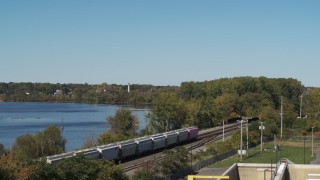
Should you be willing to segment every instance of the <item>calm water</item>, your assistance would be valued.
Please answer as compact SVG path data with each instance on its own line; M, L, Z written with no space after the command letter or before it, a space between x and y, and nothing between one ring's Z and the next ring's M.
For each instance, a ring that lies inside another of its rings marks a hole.
M28 133L34 134L39 131L43 131L47 126L53 124L60 128L63 120L64 127L63 136L67 139L66 150L69 151L81 147L88 138L92 137L96 138L100 133L108 129L108 126L105 119L109 116L114 116L117 110L121 106L111 105L97 105L87 104L65 103L34 103L28 102L24 103L10 102L0 102L0 141L6 148L10 148L14 144L16 137ZM149 112L149 109L143 109L129 108L135 116L136 115L139 119L139 130L145 128L146 122L144 117L145 113Z

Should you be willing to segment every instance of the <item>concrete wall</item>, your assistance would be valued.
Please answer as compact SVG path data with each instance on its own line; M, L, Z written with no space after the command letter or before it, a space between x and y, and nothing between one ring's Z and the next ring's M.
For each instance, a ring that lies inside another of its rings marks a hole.
M229 180L240 180L239 176L238 167L236 163L234 164L227 170L221 175L224 176L229 176Z
M271 164L265 164L245 163L237 163L230 167L223 175L231 177L230 178L230 180L270 180L271 178ZM287 169L283 177L283 180L309 180L306 178L313 179L320 179L320 176L315 176L313 177L309 176L308 178L308 174L318 174L320 175L320 165L305 165L293 164L289 164ZM272 169L274 172L275 168L275 164L274 163Z
M238 163L238 169L240 177L240 180L255 180L259 179L260 180L270 180L271 178L271 164L264 164L246 163ZM275 169L275 165L274 164L272 168L273 170Z
M319 174L320 176L320 165L307 165L293 164L289 164L289 175L291 180L306 180L309 173L310 174ZM320 178L319 176L311 179L318 179Z
M271 176L271 170L270 172L271 166L271 164L264 164L244 163L237 163L230 167L223 175L231 177L230 178L230 180L258 180L256 179L262 180L266 179L270 180ZM273 169L275 169L275 165L273 165Z

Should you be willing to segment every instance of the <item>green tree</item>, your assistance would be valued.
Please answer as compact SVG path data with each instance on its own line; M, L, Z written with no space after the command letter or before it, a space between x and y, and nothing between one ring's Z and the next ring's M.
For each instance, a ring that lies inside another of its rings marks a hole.
M4 155L5 153L6 155L6 151L3 144L0 143L0 156Z
M132 112L126 109L122 108L117 111L115 116L111 116L107 119L109 126L110 124L110 129L109 131L116 134L123 134L128 137L132 137L136 135L139 123L138 118L130 113Z
M37 153L37 145L34 137L30 134L26 134L16 138L16 141L12 148L12 152L15 158L20 159L31 159L39 157L39 156Z
M192 100L194 101L190 101L186 103L187 115L185 123L186 123L186 126L193 126L198 125L196 126L200 127L199 125L202 123L199 123L198 117L198 113L201 107L200 103L198 101ZM207 124L206 122L205 124Z
M79 155L69 158L66 159L58 163L56 169L58 172L59 176L63 179L78 180L82 180L97 179L98 175L101 170L103 166L102 162L87 158L86 159L83 155L79 154Z
M15 158L20 159L32 159L50 155L52 155L64 152L65 148L65 140L61 135L60 129L53 125L49 125L43 132L39 132L34 135L28 134L23 135L16 138L16 141L12 148L12 151Z
M192 100L193 98L200 99L206 96L206 92L204 88L203 87L203 83L197 82L182 82L180 87L179 92L180 97L181 97L185 100Z
M117 165L110 161L107 161L105 165L103 166L101 170L98 174L97 176L97 180L115 180L113 179L122 180L129 180L128 176L124 173L121 167Z
M272 137L275 135L273 134L278 134L278 127L277 122L279 122L280 117L279 113L275 109L270 106L264 106L260 111L259 118L260 116L261 121L266 122L264 123L265 129L263 133L264 137Z
M230 140L223 142L216 142L208 143L206 146L207 149L211 149L211 151L216 153L217 154L221 154L230 150L234 148L238 148L239 147L238 143L240 138L239 139L235 138L235 139L232 140L234 141L228 141ZM234 147L233 148L232 143L235 144L236 147Z
M298 115L297 114L295 111L294 106L294 104L290 103L287 99L283 98L283 114L284 112L283 119L283 127L286 128L292 128L294 122L297 118Z
M122 141L128 139L128 137L122 134L117 134L110 132L106 131L106 132L101 133L98 138L98 142L100 145L107 144L115 142Z
M186 148L182 147L178 147L173 150L168 150L164 151L164 153L166 156L166 158L162 161L160 163L160 170L164 175L173 174L179 170L187 167L188 165L188 151Z
M320 118L319 113L320 115L320 88L314 88L310 90L303 96L302 112L309 118L313 120L319 120Z
M83 154L79 154L70 158L64 159L60 161L55 165L49 164L44 161L34 161L35 167L35 171L29 179L38 180L46 179L77 180L90 180L94 179L105 180L114 180L112 179L127 180L128 178L124 172L121 167L109 161L99 161L88 158L85 158Z
M263 102L265 98L262 94L258 93L254 93L248 92L241 96L240 100L242 107L242 114L240 115L244 115L250 117L254 117L258 115L259 113L259 109L263 106L262 102Z
M197 120L195 124L200 128L207 128L211 127L216 126L218 122L217 118L214 113L215 113L214 100L214 99L209 97L204 99L201 99L199 103L200 103L198 111L196 114Z
M149 127L150 127L157 132L162 132L169 131L173 129L177 129L182 127L184 123L187 116L187 109L183 101L179 99L177 95L174 93L161 93L157 99L156 99L154 104L152 107L152 113L147 116L149 122Z
M49 155L61 153L65 151L65 146L66 140L62 137L60 128L59 128L54 125L50 125L44 130L43 135L46 142L46 149L47 151L45 155Z
M0 179L8 180L12 180L16 179L16 173L15 171L16 167L16 163L13 159L12 156L0 156Z
M151 173L153 172L147 172L149 171L145 168L141 169L135 172L133 176L132 175L132 180L154 180L155 178L155 174Z
M57 179L55 180L62 179L62 178L56 168L57 167L44 161L37 161L35 164L36 170L35 168L35 172L32 175L30 179L35 180L52 179Z
M101 144L106 144L124 140L134 137L137 135L137 131L139 123L138 118L134 115L129 110L122 108L123 109L119 109L116 113L115 116L109 116L107 119L108 124L110 125L110 129L100 134L98 138L98 143Z
M217 97L214 102L214 105L216 109L216 111L215 113L217 118L222 120L223 119L227 119L231 117L237 117L240 115L242 115L241 112L239 100L239 98L236 93L228 94L230 93L226 93L222 95Z
M259 129L260 124L257 122L252 122L249 127L249 141L250 145L256 145L260 143L260 137L261 131Z
M35 167L26 163L23 163L15 159L10 155L6 155L4 156L0 156L0 179L9 180L13 180L17 179L22 180L33 179L31 178L35 171Z
M157 176L156 176L159 172L158 161L152 160L148 160L141 168L136 171L135 172L131 178L133 180L152 180L157 179Z
M93 147L97 145L97 141L95 137L92 135L92 136L85 140L84 144L83 144L82 148L84 148L84 149Z

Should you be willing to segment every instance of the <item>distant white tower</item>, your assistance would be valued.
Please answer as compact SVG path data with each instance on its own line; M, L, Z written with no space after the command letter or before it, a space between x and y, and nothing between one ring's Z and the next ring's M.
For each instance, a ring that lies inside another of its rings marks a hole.
M130 93L130 83L128 83L128 93Z

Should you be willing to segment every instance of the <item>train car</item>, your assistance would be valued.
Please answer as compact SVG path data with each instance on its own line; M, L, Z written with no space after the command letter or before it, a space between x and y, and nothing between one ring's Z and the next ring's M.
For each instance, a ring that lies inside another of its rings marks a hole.
M187 127L189 134L188 140L189 138L189 140L193 140L197 138L198 136L198 128L196 127L189 127L188 129Z
M147 136L145 137L139 138L135 140L137 142L138 146L138 155L146 153L152 150L152 146L153 142L151 138Z
M47 156L47 158L46 162L50 164L55 164L59 162L60 160L71 157L75 156L74 152L66 152L68 153L64 153L51 156Z
M179 135L178 133L174 131L172 131L168 132L164 133L164 134L166 138L166 146L171 146L178 143L178 139Z
M153 151L161 149L166 147L166 136L162 134L158 134L154 135L151 137L153 142L153 148L151 149L155 150Z
M115 160L126 159L126 158L145 153L162 149L168 146L172 146L177 144L187 142L185 141L196 139L198 136L198 127L188 127L190 128L179 129L174 131L170 131L162 134L156 134L151 136L147 136L135 139L99 146L96 148L84 149L82 150L69 152L51 156L47 156L46 159L47 163L54 164L58 163L62 159L71 157L81 153L86 157L97 159L101 156L105 160Z
M98 148L92 148L88 149L84 149L73 152L77 155L78 154L83 154L85 157L94 159L98 159L100 155L100 152L96 149Z
M188 141L189 137L189 134L188 129L184 128L185 129L179 129L175 131L178 133L179 137L179 143L181 143L187 141Z
M121 152L121 159L125 159L131 156L136 155L137 155L137 149L138 145L136 141L131 139L132 140L130 140L119 142L120 143L120 147L119 145Z
M98 146L97 149L105 160L117 160L119 159L120 149L119 144L117 143L113 143L111 144L104 145L102 146Z

